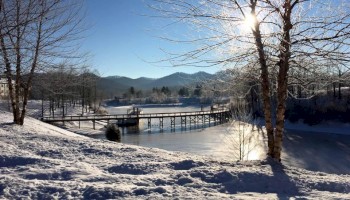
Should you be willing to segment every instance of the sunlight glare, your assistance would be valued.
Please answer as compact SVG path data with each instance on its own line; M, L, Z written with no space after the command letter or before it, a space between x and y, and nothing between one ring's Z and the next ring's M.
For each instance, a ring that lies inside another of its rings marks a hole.
M254 30L255 28L256 20L254 16L250 14L246 15L246 16L244 20L244 23L247 28L252 29Z

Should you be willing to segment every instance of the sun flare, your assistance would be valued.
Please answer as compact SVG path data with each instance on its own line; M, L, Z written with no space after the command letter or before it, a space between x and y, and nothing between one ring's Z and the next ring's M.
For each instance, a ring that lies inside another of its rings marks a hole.
M246 15L246 16L244 20L244 23L246 27L250 29L254 29L255 28L256 20L254 16L250 14Z

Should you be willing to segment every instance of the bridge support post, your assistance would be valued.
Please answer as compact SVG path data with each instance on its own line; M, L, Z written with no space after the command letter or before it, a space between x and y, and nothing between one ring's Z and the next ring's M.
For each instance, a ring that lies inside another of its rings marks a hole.
M181 120L180 118L181 122L181 127L183 127L183 124L186 128L186 120L187 122L186 117L181 116Z
M151 118L146 119L148 120L148 128L151 128Z
M163 118L159 118L159 126L162 130L163 128Z
M203 114L201 117L202 125L203 128L205 125L205 119Z
M171 123L171 129L174 130L175 130L175 117L171 117L170 119Z
M195 123L196 123L196 116L192 116L194 117L190 116L189 118L190 122L190 127L192 122Z

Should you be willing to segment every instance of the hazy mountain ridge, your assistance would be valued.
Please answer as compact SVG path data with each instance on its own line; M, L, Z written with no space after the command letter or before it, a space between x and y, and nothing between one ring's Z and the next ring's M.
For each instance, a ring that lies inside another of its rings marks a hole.
M128 78L130 77L120 76L108 76L110 77L100 78L102 79L106 79L118 83L131 87L131 86L135 87L139 87L137 86L142 85L150 83L154 81L155 79L150 78L142 77L136 79Z
M192 74L188 74L180 72L178 72L173 74L157 79L147 86L152 87L159 87L166 86L170 87L175 86L185 86L192 83L203 81L207 79L212 78L214 75L204 72L199 72Z
M179 87L183 86L208 79L214 77L214 75L204 72L198 72L193 74L189 74L181 72L177 72L157 79L142 77L134 79L128 77L120 76L114 76L102 77L99 82L99 87L109 93L114 92L116 93L123 92L132 86L136 89L141 89L146 90L151 89L155 87L161 87L165 86L170 87Z

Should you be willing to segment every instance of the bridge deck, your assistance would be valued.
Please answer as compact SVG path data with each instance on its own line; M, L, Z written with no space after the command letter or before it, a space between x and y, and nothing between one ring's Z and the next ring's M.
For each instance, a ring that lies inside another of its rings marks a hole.
M43 116L42 121L47 122L58 122L79 121L85 121L106 120L116 120L137 119L142 119L163 118L184 117L201 116L215 114L226 113L230 111L228 109L224 109L222 110L207 111L185 112L161 113L151 113L135 114L131 115L127 114L111 115L93 115L89 116L71 115L63 117L44 117Z

